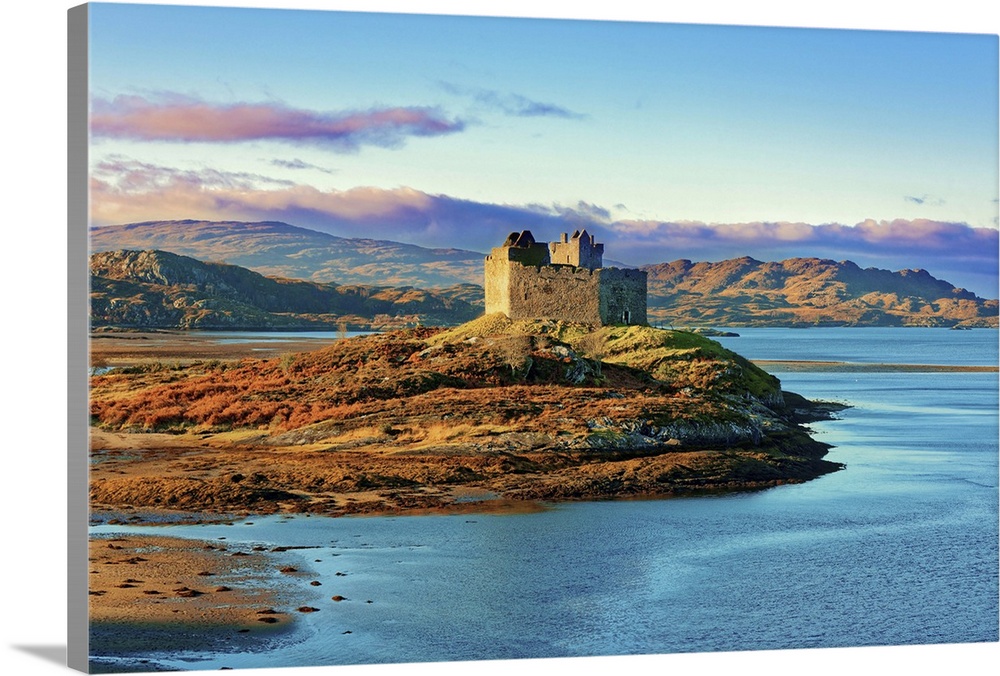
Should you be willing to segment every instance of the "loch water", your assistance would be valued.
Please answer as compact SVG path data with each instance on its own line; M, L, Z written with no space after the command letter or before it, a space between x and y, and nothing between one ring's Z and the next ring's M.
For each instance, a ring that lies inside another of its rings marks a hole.
M230 524L153 527L94 526L94 534L150 532L207 540L225 537L229 546L316 547L280 553L324 586L298 588L299 601L322 610L298 617L300 630L259 652L146 655L176 669L201 669L606 655L998 641L998 377L996 372L941 372L813 371L774 367L785 389L813 398L850 404L835 420L813 424L815 437L834 446L827 458L845 464L846 469L809 482L756 492L684 499L569 503L531 514L323 518L274 516ZM718 340L750 359L997 366L997 332L932 329L737 329L741 337Z

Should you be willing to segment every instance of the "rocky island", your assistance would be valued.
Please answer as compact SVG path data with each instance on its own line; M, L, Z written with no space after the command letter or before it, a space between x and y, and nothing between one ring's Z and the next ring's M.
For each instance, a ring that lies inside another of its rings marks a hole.
M829 416L835 405L812 403L782 390L778 380L705 336L642 326L593 326L553 320L513 320L499 313L450 329L416 329L337 340L318 350L263 359L195 361L185 365L140 364L91 378L92 438L91 503L94 510L136 520L156 511L233 514L300 512L330 515L524 507L526 501L542 501L680 495L719 490L746 490L804 481L842 468L823 458L829 447L810 438L802 423Z

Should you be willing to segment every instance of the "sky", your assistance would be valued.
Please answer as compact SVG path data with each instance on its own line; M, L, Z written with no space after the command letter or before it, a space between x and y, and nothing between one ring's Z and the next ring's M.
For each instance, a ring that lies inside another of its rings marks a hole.
M998 297L998 44L996 35L877 30L863 31L608 21L108 4L90 5L91 222L94 226L164 219L277 220L338 235L487 251L513 231L528 228L543 241L584 226L606 244L606 258L629 266L676 260L719 260L748 254L763 261L810 255L888 269L919 268L986 297Z

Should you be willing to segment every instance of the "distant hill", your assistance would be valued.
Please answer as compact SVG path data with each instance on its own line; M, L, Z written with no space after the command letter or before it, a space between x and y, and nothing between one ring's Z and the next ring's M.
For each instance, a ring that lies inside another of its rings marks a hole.
M457 324L481 315L481 309L462 299L480 297L480 287L461 285L433 292L411 287L385 287L329 284L269 277L234 265L204 262L188 257L156 250L138 251L120 250L92 254L90 260L91 282L91 318L93 327L240 329L336 329L345 321L352 327L396 327L414 323L441 325Z
M998 327L998 304L918 270L891 271L873 268L863 269L852 262L800 257L779 262L762 262L746 257L713 263L684 260L644 266L648 274L649 322L686 326L939 326ZM433 249L383 240L341 238L278 222L257 223L192 221L151 222L93 228L91 234L92 252L126 249L155 249L207 261L218 261L244 267L260 274L324 284L346 284L433 289L444 300L482 307L483 253L454 249ZM466 320L468 315L446 315L448 325Z
M666 322L676 325L773 326L841 325L846 326L941 326L998 327L998 301L979 298L971 292L935 278L924 270L903 270L896 272L873 268L863 269L850 261L839 262L814 258L798 258L777 262L763 262L746 257L711 263L682 260L643 267L647 272L651 323Z
M483 254L459 249L433 249L389 241L338 237L278 222L219 222L186 220L149 222L92 228L90 232L91 252L121 250L158 250L191 257L203 261L224 262L250 269L265 275L327 283L436 288L468 283L483 284Z

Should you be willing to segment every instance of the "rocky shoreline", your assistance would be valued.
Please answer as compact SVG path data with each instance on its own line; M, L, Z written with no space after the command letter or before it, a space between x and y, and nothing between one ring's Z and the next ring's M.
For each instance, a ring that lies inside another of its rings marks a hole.
M184 366L142 366L92 378L94 429L92 437L91 504L95 510L115 510L131 523L158 512L221 514L311 513L329 515L511 509L530 502L686 495L702 492L752 490L809 480L843 467L824 458L829 447L812 439L804 425L844 408L836 404L817 404L781 390L778 380L709 339L694 334L641 327L590 328L551 322L517 323L494 315L453 329L410 331L339 340L322 349L265 360L194 362ZM470 502L469 490L490 497Z
M587 436L579 452L485 453L498 462L492 478L482 481L484 453L442 453L436 458L468 481L452 479L441 485L366 486L340 493L312 492L304 487L322 483L322 462L317 466L315 449L299 452L280 447L285 462L271 465L257 500L208 486L233 485L232 474L213 482L205 477L199 491L191 492L192 483L172 484L171 475L204 473L231 464L253 471L252 449L219 448L215 439L176 435L93 432L94 453L104 455L91 472L95 487L119 480L145 488L102 504L102 489L93 490L92 524L131 525L216 522L231 523L255 515L304 512L318 516L483 513L521 513L542 510L555 501L653 499L757 490L806 481L843 467L822 458L830 447L810 438L802 424L828 418L843 406L810 402L785 392L787 418L753 429L717 424L654 427L618 420L610 446ZM296 618L302 613L319 611L338 600L335 595L316 604L309 572L286 566L275 554L286 549L274 543L249 549L220 541L199 541L128 533L91 538L90 595L92 674L171 670L156 657L195 651L223 654L261 648L276 640L295 640ZM362 475L376 459L345 448L346 471ZM402 455L403 465L436 467L428 453L414 455L412 450ZM293 477L300 489L274 494L273 482ZM523 434L513 433L490 443L530 444ZM139 443L144 444L148 465L133 456ZM177 495L184 512L163 505ZM392 477L390 465L381 464L382 477ZM734 447L712 450L722 439ZM546 467L541 458L548 453L556 458ZM314 465L310 474L300 464ZM649 443L641 448L637 437Z

